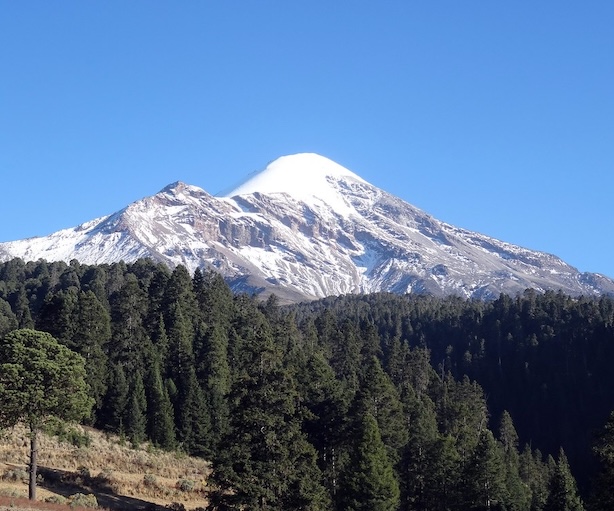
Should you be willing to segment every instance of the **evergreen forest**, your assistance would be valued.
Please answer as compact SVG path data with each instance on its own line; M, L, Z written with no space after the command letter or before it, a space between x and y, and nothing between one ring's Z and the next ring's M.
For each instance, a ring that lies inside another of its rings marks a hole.
M502 296L489 302L415 295L372 294L335 297L307 303L281 306L273 294L265 301L246 295L234 295L220 275L213 270L197 270L192 276L182 265L172 269L149 260L93 266L16 259L0 264L0 337L23 328L43 331L83 357L93 412L85 423L123 436L136 447L147 441L158 448L185 452L212 461L210 510L466 511L471 510L541 511L612 511L614 505L614 356L614 299L609 297L572 297L556 292L538 293L529 289L519 297Z

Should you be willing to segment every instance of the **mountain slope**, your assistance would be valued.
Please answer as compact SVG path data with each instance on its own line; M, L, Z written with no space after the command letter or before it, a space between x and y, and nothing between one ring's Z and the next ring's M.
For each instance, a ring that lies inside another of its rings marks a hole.
M326 158L313 154L300 154L279 158L223 196L215 197L199 188L178 182L111 215L42 237L0 244L0 260L18 257L28 260L78 260L85 264L97 264L148 257L172 265L183 264L191 270L209 265L219 270L235 289L252 292L273 291L287 300L311 299L331 295L380 291L431 293L437 295L455 294L466 297L489 298L502 292L514 294L528 288L561 290L572 295L614 293L614 281L598 274L581 273L555 256L526 249L441 222L398 198L371 185L355 174Z

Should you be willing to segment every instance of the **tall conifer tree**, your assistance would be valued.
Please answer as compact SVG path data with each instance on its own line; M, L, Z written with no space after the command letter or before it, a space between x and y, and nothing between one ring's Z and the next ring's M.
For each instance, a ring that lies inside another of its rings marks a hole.
M559 450L559 456L553 471L550 476L549 489L549 494L543 511L584 511L584 506L578 494L576 482L571 473L567 458L562 448Z
M599 435L593 448L596 457L599 465L598 473L593 484L591 503L591 511L606 511L614 509L614 412L611 412L608 420Z
M145 390L141 372L137 370L133 375L128 397L125 420L126 428L126 433L133 446L137 447L146 439L147 417L147 404Z
M163 384L158 361L155 360L148 373L147 384L146 388L148 396L147 410L148 414L147 429L149 437L153 443L155 445L165 449L171 449L175 447L176 443L174 423L174 415L172 405L166 388Z
M364 373L364 377L357 398L360 407L367 411L376 419L382 440L387 448L390 459L394 466L399 460L402 450L408 440L408 432L405 414L397 391L387 374L383 370L379 361L374 355L367 362L367 367Z
M86 380L90 388L90 394L95 400L95 414L101 408L104 395L106 391L106 376L107 356L105 352L106 346L111 336L110 319L108 312L102 305L92 291L79 292L74 318L75 324L72 342L73 347L86 361Z
M322 475L316 464L316 453L301 430L295 383L283 365L283 356L272 336L270 326L252 300L241 296L234 328L234 344L241 347L230 394L232 406L229 433L225 435L214 463L212 480L220 490L212 498L212 509L295 510L324 510L329 508L327 493L321 483Z
M387 450L381 438L376 420L368 411L360 420L359 432L355 438L356 444L351 457L351 461L344 476L343 492L341 496L342 508L346 511L394 511L399 504L400 493L399 488L392 465L388 457Z

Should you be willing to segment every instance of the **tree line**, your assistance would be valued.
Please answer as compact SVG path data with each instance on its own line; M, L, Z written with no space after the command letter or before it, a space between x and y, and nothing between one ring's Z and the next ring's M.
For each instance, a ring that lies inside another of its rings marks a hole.
M281 307L274 296L263 302L245 295L234 295L217 272L199 269L192 275L181 265L173 270L149 260L95 266L14 260L0 264L0 337L20 328L44 331L83 357L93 411L88 423L122 435L136 446L145 441L164 449L177 449L213 461L211 509L414 510L612 510L608 489L614 480L614 419L608 416L614 405L614 372L609 369L614 347L614 301L610 298L572 298L559 293L534 293L483 302L423 296L379 294L333 298ZM579 489L572 474L585 474Z

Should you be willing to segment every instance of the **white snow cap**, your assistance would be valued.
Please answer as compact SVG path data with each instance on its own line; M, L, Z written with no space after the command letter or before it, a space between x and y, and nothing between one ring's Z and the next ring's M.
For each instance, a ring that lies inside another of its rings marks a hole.
M259 192L264 194L285 193L308 204L314 204L314 199L324 202L335 209L336 204L344 210L347 205L345 200L333 184L341 180L368 183L357 175L344 167L325 157L312 153L300 153L293 155L283 156L271 162L262 170L249 175L246 181L228 193L224 193L224 196L229 197Z

